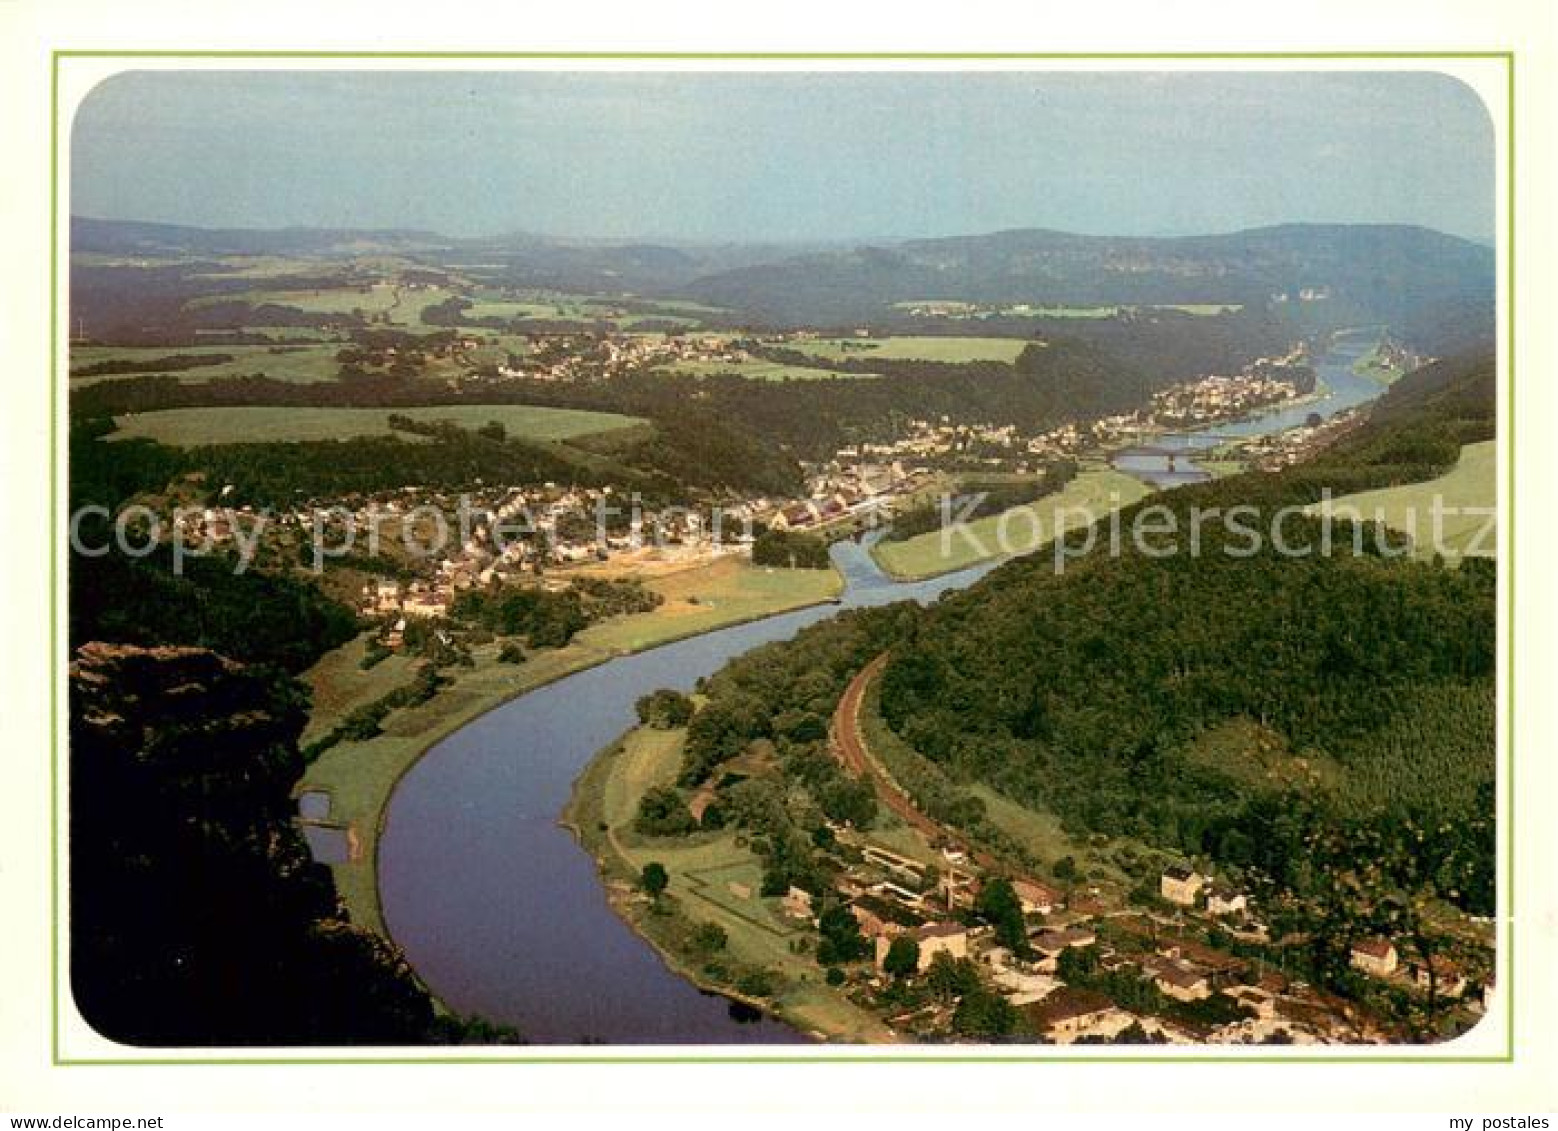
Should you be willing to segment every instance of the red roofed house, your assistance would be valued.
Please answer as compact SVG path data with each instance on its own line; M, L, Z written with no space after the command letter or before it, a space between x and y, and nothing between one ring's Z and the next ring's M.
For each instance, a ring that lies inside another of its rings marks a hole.
M1020 902L1025 913L1049 914L1063 903L1061 893L1040 882L1026 879L1017 879L1012 882L1012 887Z
M1064 986L1038 1002L1025 1007L1037 1030L1058 1043L1069 1043L1092 1027L1122 1013L1109 998L1095 992Z

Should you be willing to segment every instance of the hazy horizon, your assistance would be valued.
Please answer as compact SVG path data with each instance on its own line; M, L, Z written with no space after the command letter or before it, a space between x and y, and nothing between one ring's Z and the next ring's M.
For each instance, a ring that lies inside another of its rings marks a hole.
M1492 244L1495 215L1492 129L1479 99L1456 79L1420 72L381 72L139 71L116 75L88 94L72 130L72 215L213 228L333 228L422 230L460 239L529 235L562 241L829 245L977 235L1012 229L1047 229L1084 235L1157 238L1217 234L1282 224L1404 224Z
M753 239L638 236L570 236L547 232L515 229L463 235L457 235L435 229L398 226L353 227L312 224L289 224L273 226L234 225L204 225L134 217L106 217L73 212L70 219L124 225L158 225L206 232L233 231L265 233L353 231L370 234L383 233L425 234L460 242L498 242L506 239L543 241L563 245L633 246L654 244L685 248L751 245L793 249L838 248L868 244L882 244L972 238L1020 232L1048 231L1058 235L1088 238L1160 240L1209 238L1284 227L1412 227L1493 249L1494 239L1479 239L1421 225L1363 221L1277 221L1253 227L1165 234L1129 234L1030 227L943 233L921 233L878 236Z

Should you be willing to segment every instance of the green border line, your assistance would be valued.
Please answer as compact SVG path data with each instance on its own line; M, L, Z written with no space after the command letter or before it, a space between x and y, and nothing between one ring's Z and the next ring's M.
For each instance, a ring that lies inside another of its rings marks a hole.
M1515 504L1515 52L1511 50L1428 51L943 53L939 52L476 52L55 49L51 54L50 137L50 339L49 450L50 562L49 595L50 665L51 1063L54 1067L392 1065L808 1064L1008 1064L1065 1066L1071 1064L1515 1064L1514 926L1515 802L1514 798ZM934 1052L827 1055L828 1045L819 1046L819 1055L570 1054L532 1055L226 1057L81 1059L61 1057L60 978L59 725L59 613L58 367L60 60L91 59L465 60L782 61L1008 61L1425 60L1502 60L1506 71L1506 403L1507 419L1499 423L1507 444L1505 540L1506 544L1506 740L1505 793L1507 808L1503 963L1507 973L1505 1051L1501 1054L1457 1056L1394 1054L1371 1056L1361 1050L1351 1055L1054 1055Z
M1500 429L1506 433L1508 467L1505 504L1507 552L1506 575L1507 645L1506 670L1506 754L1505 779L1507 830L1504 920L1507 925L1503 959L1508 976L1506 1049L1511 1064L1515 1057L1515 919L1515 754L1515 657L1516 619L1514 615L1515 589L1515 493L1516 489L1515 364L1516 243L1515 238L1516 193L1516 90L1515 59L1513 51L1506 58L1507 106L1506 219L1508 236L1506 244L1506 387L1507 423Z
M59 263L58 184L59 74L59 53L51 59L50 242L49 299L50 321L49 464L50 564L48 604L50 645L49 690L50 774L51 947L50 960L51 996L51 1058L55 1064L60 1064L59 971L60 875L59 828L59 716L58 567L59 550L58 463L57 453L59 422L58 323Z

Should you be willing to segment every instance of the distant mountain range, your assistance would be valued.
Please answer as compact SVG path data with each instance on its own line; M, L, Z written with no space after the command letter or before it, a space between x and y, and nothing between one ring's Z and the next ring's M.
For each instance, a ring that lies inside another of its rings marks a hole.
M708 303L807 321L844 316L866 317L895 303L945 299L980 304L1178 304L1235 303L1260 306L1283 294L1296 304L1305 293L1354 306L1383 321L1398 321L1410 311L1448 302L1491 300L1494 290L1494 254L1491 248L1422 228L1366 225L1286 225L1221 235L1154 239L1081 236L1041 230L1017 230L972 237L924 240L796 257L701 278L688 285L689 294Z
M1035 229L871 245L686 244L565 240L529 235L460 240L425 231L336 229L220 230L77 217L71 222L74 252L154 257L274 254L337 257L390 253L507 285L683 297L726 309L753 323L834 326L854 322L902 322L906 314L897 304L938 301L980 305L1197 304L1285 305L1300 326L1382 321L1409 335L1450 319L1491 321L1495 289L1495 252L1484 245L1423 228L1398 225L1291 224L1216 235L1169 238L1098 237Z
M154 222L107 220L75 216L71 220L71 249L72 253L152 257L311 254L334 255L363 254L373 250L404 252L448 248L452 242L434 233L414 230L327 229L302 227L275 229L212 229Z

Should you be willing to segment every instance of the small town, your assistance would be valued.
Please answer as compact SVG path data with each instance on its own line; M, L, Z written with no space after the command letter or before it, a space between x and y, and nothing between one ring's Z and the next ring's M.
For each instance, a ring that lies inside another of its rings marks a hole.
M1355 1000L1320 991L1282 968L1267 928L1247 893L1186 865L1163 868L1155 891L1131 893L1131 899L1094 887L1063 888L1034 878L994 879L955 842L942 846L939 865L905 855L845 829L839 829L840 858L851 862L837 888L873 949L876 973L849 991L857 1000L880 1010L895 1033L920 1039L946 1039L960 1034L952 1003L934 1002L895 1012L893 988L906 976L947 975L947 965L968 961L980 979L1014 1008L1030 1035L1056 1044L1091 1043L1286 1044L1389 1043L1394 1032ZM1479 953L1475 981L1460 964L1439 957L1427 962L1407 956L1393 940L1369 937L1351 943L1349 964L1380 991L1437 999L1439 1009L1466 1015L1468 1025L1484 1011L1493 991L1487 951ZM1015 895L1022 917L1022 937L1016 946L981 916L991 882ZM794 888L780 902L791 917L810 917L811 898ZM1297 949L1301 938L1282 940Z

